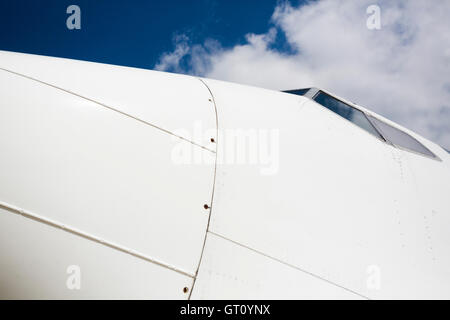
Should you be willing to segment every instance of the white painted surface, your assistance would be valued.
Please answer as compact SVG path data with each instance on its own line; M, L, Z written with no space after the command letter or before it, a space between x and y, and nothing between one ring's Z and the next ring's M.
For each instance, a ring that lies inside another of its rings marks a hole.
M210 135L214 135L216 126L215 114L209 91L198 79L191 77L154 71L67 59L0 51L0 68L16 72L72 92L138 118L208 148L214 149L215 145L210 142Z
M316 299L364 299L358 295L304 272L286 265L210 233L208 233L206 246L198 278L195 283L193 294L191 298L196 299Z
M0 208L0 299L185 299L189 296L183 292L183 288L192 286L192 278L183 275L132 256L109 248L102 245L55 228L23 217ZM69 274L66 270L71 266L76 266L80 272L69 269ZM79 283L79 289L74 285ZM80 277L76 280L72 277Z
M218 164L210 230L232 240L371 298L450 298L450 263L447 250L450 237L448 232L450 211L448 156L440 162L391 147L316 103L301 97L206 79L214 95L218 110L219 130L279 128L279 171L273 175L261 175L259 165ZM379 290L366 286L373 265L381 271L381 286ZM432 229L428 231L424 218L434 210L440 213L433 215ZM437 260L432 258L428 235L433 239L433 250ZM266 276L284 277L274 273ZM219 159L222 151L219 144Z
M407 130L443 160L437 161L392 147L319 105L303 97L212 80L204 80L213 94L218 112L219 137L215 136L216 118L208 88L195 78L149 71L69 60L0 52L0 68L11 70L64 89L59 89L0 70L0 200L75 230L162 263L166 268L96 242L0 209L0 293L3 297L110 298L186 298L181 288L191 286L201 255L209 211L202 206L210 202L213 190L215 153L202 148L216 149L211 137L217 141L218 159L210 229L192 298L433 298L450 298L450 257L448 253L450 218L450 155L433 143ZM235 134L276 130L278 139L258 143L269 143L270 162L240 164L228 148L226 130ZM66 275L64 265L75 259L88 270L86 290L79 294L66 292L61 282ZM174 151L195 151L191 162L177 165L172 158ZM380 271L380 288L368 287L374 268ZM70 91L103 104L81 98L63 90ZM197 161L199 154L208 161Z
M57 89L4 71L0 71L0 95L2 102L0 110L0 142L2 153L0 160L0 200L106 240L128 248L194 275L198 265L206 229L208 214L203 205L210 202L214 177L213 153L107 108ZM198 149L206 157L212 158L209 164L202 165L188 164L177 165L172 160L172 152L179 144Z

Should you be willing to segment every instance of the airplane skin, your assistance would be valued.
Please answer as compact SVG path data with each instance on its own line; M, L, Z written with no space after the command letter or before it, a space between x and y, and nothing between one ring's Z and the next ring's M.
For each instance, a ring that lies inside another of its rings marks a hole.
M412 299L450 299L450 155L442 147L371 111L339 98L365 119L372 118L372 133L317 102L313 96L301 95L182 75L95 63L1 51L0 61L0 299ZM376 119L393 130L401 131L429 151L428 155L406 149L377 133ZM243 151L256 150L253 158L242 155L234 142L244 134Z

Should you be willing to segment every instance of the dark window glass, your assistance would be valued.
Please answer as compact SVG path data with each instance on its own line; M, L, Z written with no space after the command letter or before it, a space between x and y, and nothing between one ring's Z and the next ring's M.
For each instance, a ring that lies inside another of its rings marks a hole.
M386 140L399 147L403 148L423 154L433 157L436 157L433 153L413 137L403 131L391 126L384 122L376 118L369 116L370 119L381 132Z
M358 126L363 129L377 137L383 139L379 133L370 122L367 118L363 112L350 106L343 102L321 91L314 97L315 101L325 107L334 112Z
M283 91L283 92L299 95L303 95L311 89L309 88L305 88L303 89L291 90Z

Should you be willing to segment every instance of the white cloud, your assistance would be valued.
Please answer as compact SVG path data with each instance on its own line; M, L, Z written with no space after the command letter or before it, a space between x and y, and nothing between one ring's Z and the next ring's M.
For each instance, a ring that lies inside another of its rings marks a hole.
M294 9L289 3L281 3L275 8L271 21L273 25L265 34L247 34L245 44L224 50L217 41L209 40L202 44L191 45L186 37L177 42L173 52L163 54L160 61L155 67L160 70L188 73L218 79L275 89L289 89L313 86L322 87L383 115L449 148L450 147L450 20L447 15L450 11L450 1L402 0L395 1L383 0L376 2L370 1L320 0ZM369 30L366 26L368 16L365 9L373 3L381 7L381 30ZM273 45L277 32L283 34L295 53L288 53L276 50ZM182 67L182 58L186 63Z
M188 45L188 37L184 35L178 35L175 39L175 50L169 53L165 53L161 56L159 62L153 67L157 70L165 71L182 72L182 67L181 69L180 63L182 58L189 53L190 49Z

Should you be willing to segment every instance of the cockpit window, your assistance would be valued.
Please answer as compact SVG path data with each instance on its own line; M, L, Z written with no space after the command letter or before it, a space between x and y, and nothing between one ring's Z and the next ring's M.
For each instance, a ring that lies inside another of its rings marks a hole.
M293 94L304 96L312 99L326 108L344 118L383 141L401 149L411 151L420 154L428 156L437 160L441 160L437 156L416 139L407 133L388 124L324 92L319 89L312 87L314 88L304 88L300 89L283 91L283 92ZM450 151L444 148L444 150L450 153Z
M337 114L353 123L368 132L380 139L384 140L383 138L374 126L372 125L363 112L327 94L320 90L313 99L318 103Z
M282 92L289 93L298 95L302 95L302 96L306 94L310 89L311 88L304 88L302 89L290 90L284 91Z
M436 157L432 152L417 140L405 132L394 127L374 117L369 116L370 119L381 133L387 141L398 147L412 151L432 157Z

